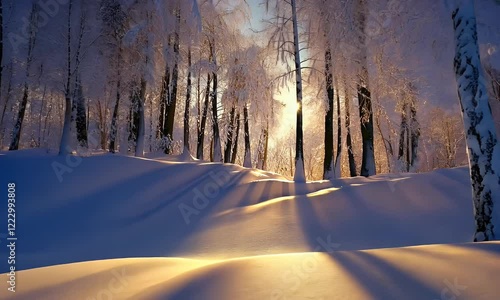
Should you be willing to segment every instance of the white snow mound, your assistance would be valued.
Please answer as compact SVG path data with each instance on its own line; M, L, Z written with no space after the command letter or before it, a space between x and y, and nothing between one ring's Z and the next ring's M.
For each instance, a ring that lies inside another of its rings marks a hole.
M16 182L16 215L18 244L16 260L17 285L16 293L8 293L5 279L0 285L0 299L258 299L452 299L494 299L500 292L497 281L500 276L500 243L469 244L474 231L468 168L458 168L423 174L380 175L368 178L361 177L318 182L296 183L272 173L230 165L197 161L141 159L117 155L96 155L82 158L53 156L40 151L0 154L0 183ZM9 272L6 259L0 262L0 272ZM6 207L1 206L0 213L6 216Z

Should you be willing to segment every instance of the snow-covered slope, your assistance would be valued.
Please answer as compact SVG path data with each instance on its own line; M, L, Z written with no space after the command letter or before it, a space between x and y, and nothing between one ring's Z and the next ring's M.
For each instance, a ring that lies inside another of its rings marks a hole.
M20 287L16 295L9 295L8 299L191 299L388 299L495 299L500 293L500 286L494 283L500 276L500 242L469 245L441 245L375 250L322 253L315 252L258 256L218 261L165 258L122 259L88 262L43 268L20 272L18 276ZM5 296L6 292L1 290L0 295Z
M104 299L108 289L115 299L239 299L272 298L274 292L298 299L321 297L325 299L409 299L440 298L440 291L446 288L445 279L469 286L463 293L467 299L494 299L489 296L499 293L498 286L488 282L500 276L500 243L465 245L473 235L472 205L467 168L442 170L427 174L381 175L370 178L357 178L296 184L275 174L223 164L144 159L104 154L81 158L56 156L25 151L0 155L0 185L6 187L8 182L16 182L17 269L33 269L19 272L16 294L6 293L5 280L1 283L0 298L31 299L74 299ZM377 250L370 249L412 246L425 244L456 244ZM7 272L7 260L2 258L0 272ZM6 204L0 208L1 215L6 215ZM120 280L122 269L128 276Z

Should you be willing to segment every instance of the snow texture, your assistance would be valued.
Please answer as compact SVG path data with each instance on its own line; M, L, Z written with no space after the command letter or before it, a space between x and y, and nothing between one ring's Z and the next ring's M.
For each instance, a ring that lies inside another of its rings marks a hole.
M116 154L96 154L89 157L60 156L38 149L0 153L0 183L15 182L17 189L17 233L23 246L17 249L16 262L18 286L16 293L7 292L5 279L0 285L0 299L165 299L451 299L494 299L500 292L497 280L500 276L500 243L494 242L469 244L474 231L468 168L441 170L426 174L381 175L305 183L289 181L277 174L231 165L198 161L182 162L182 157L154 159L129 157ZM1 260L0 272L8 272L7 260ZM0 213L6 215L6 206L1 206Z

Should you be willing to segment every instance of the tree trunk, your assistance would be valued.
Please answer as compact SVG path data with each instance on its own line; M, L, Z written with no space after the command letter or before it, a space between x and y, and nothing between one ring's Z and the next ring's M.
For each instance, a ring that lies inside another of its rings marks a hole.
M130 104L131 102L129 113L129 135L128 139L129 143L129 151L133 151L134 153L137 146L137 141L139 133L139 128L140 118L139 114L140 104L140 98L139 93L140 88L136 82L134 82L133 85L130 96Z
M376 174L375 162L374 149L374 141L373 118L371 99L369 90L363 86L358 86L358 92L359 110L360 116L363 151L362 160L361 173L360 171L361 176L369 177Z
M93 139L91 135L89 133L90 133L89 129L90 121L90 103L91 102L87 101L86 110L86 129L88 134L89 134L88 139L89 137L89 147L91 146L90 143L92 140L90 139ZM103 151L105 149L104 147Z
M213 146L214 143L213 136L210 142L210 151L209 155L210 157L210 161L213 162L214 160L213 151L214 147Z
M153 97L149 97L149 132L149 152L152 152L157 149L153 149L153 144L155 132L153 128L154 128L153 113Z
M165 73L162 79L162 84L160 92L160 101L159 99L160 105L159 118L157 134L157 139L161 140L166 136L164 135L165 131L166 106L170 101L169 99L170 95L170 72L168 60L165 67ZM170 41L167 45L170 46Z
M451 122L446 121L444 122L445 132L445 137L446 159L446 167L450 168L455 166L455 158L456 152L453 140L453 129L450 123Z
M263 163L262 166L262 170L266 170L267 168L268 153L269 145L269 127L267 122L266 124L266 128L264 133L265 135L264 153Z
M204 146L205 132L207 116L209 104L210 94L211 77L210 72L207 76L207 84L205 92L205 98L203 106L202 114L198 133L197 148L197 159L203 160L204 156Z
M15 124L13 132L13 137L10 146L9 150L18 150L19 146L20 139L22 127L23 122L26 109L28 100L28 86L27 82L25 82L23 92L23 97L20 105L16 123Z
M346 138L346 144L348 156L349 168L350 172L350 176L353 177L357 176L357 171L354 154L352 146L352 139L350 129L350 97L348 92L347 91L347 86L345 86L346 91L345 94L345 116ZM344 85L346 85L346 82L344 82Z
M262 132L261 137L259 142L258 163L257 168L263 170L265 170L267 166L268 144L269 137L268 130L268 122L266 122L266 127L262 129Z
M83 91L80 79L80 76L77 76L76 90L75 94L76 98L75 97L76 109L76 119L77 139L81 147L88 148L87 124L86 117L85 99L83 95Z
M117 72L116 96L116 100L113 111L111 123L110 134L110 138L109 149L111 153L115 153L116 149L117 126L119 109L121 94L121 73L120 69L121 57L122 49L120 44L118 55Z
M231 161L231 154L232 148L233 136L235 117L235 112L236 108L234 102L233 104L230 111L229 122L224 153L224 163L230 163Z
M1 127L0 134L0 147L3 147L6 126L3 125L6 111L9 103L11 94L12 86L12 79L13 75L11 70L11 64L8 68L9 72L9 80L7 86L7 92L5 98L5 102L4 106L2 110L2 114L0 117L0 129Z
M488 94L485 83L479 52L477 40L477 29L474 4L474 0L464 0L458 2L453 11L452 16L455 32L455 44L456 48L454 64L459 97L462 110L469 159L476 230L474 237L475 242L494 240L498 238L495 232L500 226L500 211L496 202L500 197L500 167L498 163L500 159L500 153L495 126L488 101Z
M71 99L70 95L66 95L65 98L65 104L64 121L62 138L61 140L59 152L60 155L66 154L70 154L72 152L70 144L71 126L71 119L72 111L71 107L72 107Z
M330 180L335 178L334 169L334 164L333 160L334 156L334 131L333 127L334 109L334 97L333 76L331 68L332 64L331 52L329 48L325 53L325 67L326 89L327 94L328 106L325 117L325 123L324 150L325 154L324 159L324 163L323 180Z
M140 157L144 156L144 134L145 132L144 103L146 92L146 80L142 76L138 87L137 82L132 89L131 96L130 114L129 123L129 138L128 138L130 146L133 147L135 156Z
M80 71L81 58L80 56L84 33L85 33L85 26L86 18L83 12L80 17L80 23L78 39L78 43L75 56L76 57L75 70L76 76L74 88L73 99L73 107L75 116L77 136L77 140L80 146L83 147L88 148L88 141L86 123L86 117L85 100L83 94L83 90L81 80ZM106 147L103 145L103 149Z
M236 160L238 148L238 144L240 128L241 121L240 118L240 112L238 111L236 118L236 129L235 138L233 142L232 154L231 159L231 163L234 164L236 163Z
M358 47L360 48L359 67L359 80L357 89L359 108L362 143L363 150L362 155L361 175L366 177L371 176L376 174L374 146L373 114L371 96L368 80L366 39L365 28L366 27L367 7L366 0L358 0L357 14L358 36Z
M23 97L20 104L19 108L18 115L14 128L10 145L9 150L18 150L21 136L23 122L28 101L29 91L29 87L28 83L30 76L30 69L33 57L33 51L35 46L38 29L38 8L37 4L33 4L32 9L30 14L29 27L29 31L28 52L27 59L26 68L25 72L26 76L24 84ZM70 2L70 11L71 9L71 0Z
M184 117L184 153L190 155L190 145L189 141L190 137L189 123L190 117L191 95L192 86L191 71L191 64L192 66L191 57L191 49L189 46L188 53L188 64L187 85L187 89L185 106Z
M245 143L245 147L244 162L243 166L247 168L252 168L251 149L250 141L249 122L248 109L246 103L243 109L244 117L244 127Z
M67 74L65 92L65 107L64 120L63 131L60 144L59 155L68 154L72 152L70 144L71 138L71 127L72 105L71 93L70 89L71 79L71 60L72 56L71 51L71 31L72 9L72 5L73 1L71 0L69 2L69 6L67 36Z
M140 82L140 86L139 95L137 95L138 105L138 110L137 131L137 137L135 151L135 157L141 157L144 155L145 133L145 111L144 106L145 102L146 82L143 76Z
M377 110L377 114L375 114L375 124L383 142L384 148L386 155L387 165L389 174L390 173L392 173L392 160L393 154L392 143L390 139L390 131L389 134L389 139L386 139L382 130L381 125L381 120L380 122L382 108L381 110L380 106Z
M48 106L48 108L44 122L42 133L42 137L41 142L42 143L45 145L46 141L46 138L45 137L50 135L50 128L47 124L49 120L49 117L51 114L53 106Z
M121 95L120 89L121 84L121 80L119 79L118 78L117 85L116 100L113 112L110 131L110 138L109 149L111 153L115 153L116 149L117 124L118 120L119 106Z
M2 98L2 83L3 63L3 0L0 0L0 102ZM1 119L0 121L0 126L1 124Z
M215 49L215 44L213 40L210 45L211 50L210 50L214 67L215 68L212 74L213 78L212 84L213 84L211 96L212 104L212 115L213 137L213 161L218 162L223 162L221 150L220 137L218 121L218 113L217 90L218 86L217 69L217 59Z
M100 135L100 147L105 150L106 145L106 141L107 135L106 126L107 122L106 117L106 109L107 108L102 105L100 100L97 100L98 118L99 118L98 127Z
M342 144L342 140L341 117L340 100L340 96L338 90L340 89L337 89L337 140L337 150L335 162L335 177L340 179L341 175L341 164Z
M305 177L304 161L303 148L303 130L302 126L303 122L302 109L302 85L301 66L299 40L298 24L297 15L296 0L291 0L294 43L295 72L296 78L296 92L297 102L296 125L296 144L295 165L295 169L294 180L298 182L305 182L306 178Z
M405 164L406 170L404 171L409 172L410 170L411 152L411 138L412 140L411 133L409 125L406 129L407 133L406 134L407 139L406 140L406 157Z
M177 98L179 67L179 41L180 19L180 11L178 8L176 11L176 29L174 35L174 42L173 46L174 56L174 64L172 72L171 91L168 101L166 105L165 129L164 134L168 139L168 144L165 148L165 154L171 154L172 150L173 135L173 131L175 115L176 108Z
M407 144L406 141L408 139L407 132L408 134L407 126L408 128L407 113L406 114L407 107L406 100L404 99L405 102L403 104L401 116L400 132L398 154L398 161L400 165L400 170L398 171L406 170L408 165L408 161L405 160L405 153L408 152L408 149L405 149Z
M417 166L418 162L418 149L420 134L420 127L416 115L417 111L416 109L415 98L413 97L410 104L410 124L411 146L411 159L409 163L410 166L410 170L414 171Z

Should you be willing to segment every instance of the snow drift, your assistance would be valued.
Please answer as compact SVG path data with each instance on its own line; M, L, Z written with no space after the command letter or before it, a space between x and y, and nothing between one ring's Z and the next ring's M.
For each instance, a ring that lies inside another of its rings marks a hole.
M152 299L253 299L263 297L269 299L307 298L324 299L449 299L456 280L463 299L493 299L500 291L494 281L500 277L500 243L463 244L471 241L474 231L468 168L459 168L424 174L383 175L304 183L293 183L276 174L229 165L196 161L188 162L126 157L106 154L83 157L43 155L28 151L0 155L1 186L15 181L17 189L17 259L18 287L16 294L6 292L5 280L0 291L1 298L16 299L86 299ZM0 272L7 272L7 260L1 260ZM425 244L443 244L430 246L408 247ZM0 213L6 215L6 207L2 206Z

